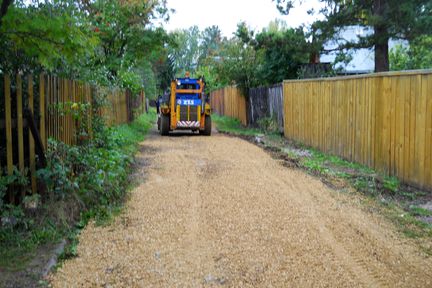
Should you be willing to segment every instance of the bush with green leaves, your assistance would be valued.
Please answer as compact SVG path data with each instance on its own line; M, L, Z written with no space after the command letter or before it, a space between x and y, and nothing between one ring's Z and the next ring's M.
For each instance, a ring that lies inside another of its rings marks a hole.
M40 183L45 183L46 193L40 196L36 194L25 197L22 205L18 206L8 205L0 201L1 218L3 222L0 226L0 267L15 267L20 264L21 256L32 251L39 245L46 242L55 241L75 233L75 224L81 228L89 219L94 218L99 222L109 219L118 208L127 192L128 177L133 161L133 156L137 150L137 143L143 140L145 134L151 126L156 114L152 112L141 116L131 124L109 128L104 125L102 119L98 125L98 129L94 133L94 139L79 146L72 146L50 139L48 143L47 155L47 167L37 170L37 177ZM25 186L23 181L28 181L24 174L17 171L11 176L0 176L0 200L4 199L7 191L6 187L12 184ZM1 261L3 259L17 259L12 261Z

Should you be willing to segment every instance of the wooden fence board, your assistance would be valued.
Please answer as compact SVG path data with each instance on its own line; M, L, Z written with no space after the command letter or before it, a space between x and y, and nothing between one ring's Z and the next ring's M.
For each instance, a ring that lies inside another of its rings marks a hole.
M44 73L43 75L42 73L39 78L39 105L40 123L39 121L40 134L44 148L45 149L47 148L46 127L46 96L45 91L46 93L45 86L46 82Z
M24 166L24 139L23 134L24 130L23 125L23 101L22 82L22 78L20 74L18 74L16 78L17 94L16 93L17 99L17 124L18 146L18 167L21 172L23 172L25 167Z
M427 75L424 80L426 81L427 85L426 91L428 91L427 97L426 124L426 137L425 141L426 145L425 146L426 150L425 155L425 181L428 186L432 188L432 75Z
M13 161L12 138L12 130L11 107L11 82L9 74L4 76L5 109L5 125L6 131L7 165L7 171L8 175L12 175L13 173Z
M31 133L29 133L29 161L31 180L31 184L32 192L35 193L37 192L36 173L36 169L35 148L35 144L34 139ZM32 113L34 116L34 102L33 83L33 79L32 75L28 75L28 107L29 109Z

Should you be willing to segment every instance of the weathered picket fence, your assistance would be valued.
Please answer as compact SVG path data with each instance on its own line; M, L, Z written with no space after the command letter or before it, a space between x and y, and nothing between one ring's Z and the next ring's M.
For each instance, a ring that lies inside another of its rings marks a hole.
M96 113L104 117L109 125L118 125L132 121L135 113L142 113L145 109L145 96L143 91L135 97L125 89L97 87L81 82L42 74L36 78L31 75L24 77L19 74L12 78L8 75L2 75L4 81L0 81L3 86L0 93L0 175L7 174L12 176L15 168L22 172L28 168L30 173L32 191L37 192L36 168L44 164L44 151L47 146L47 138L52 138L70 145L75 145L81 141L92 137L92 119ZM106 104L99 107L93 107L95 97L101 97L105 99ZM11 203L16 202L13 192L10 198Z

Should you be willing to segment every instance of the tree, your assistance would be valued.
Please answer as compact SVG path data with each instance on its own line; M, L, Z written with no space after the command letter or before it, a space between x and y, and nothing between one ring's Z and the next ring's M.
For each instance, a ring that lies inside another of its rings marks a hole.
M0 48L2 52L0 56L0 70L15 73L19 71L26 72L34 72L34 69L43 69L52 70L66 62L71 63L80 58L84 58L91 54L98 42L96 37L90 33L89 24L84 18L84 16L73 3L73 1L60 1L41 3L34 1L29 5L25 5L21 1L17 1L14 5L10 4L1 19L0 34Z
M143 86L143 79L144 75L139 75L140 67L145 66L148 61L152 63L159 59L163 49L164 44L168 41L168 36L162 28L158 28L152 27L152 20L165 17L166 10L164 1L147 1L143 0L135 1L100 0L85 6L91 18L94 32L99 36L100 44L93 62L97 70L102 71L104 78L110 83L120 82L118 84L136 91L139 86Z
M423 36L418 38L411 42L409 46L405 46L399 45L390 50L389 57L391 70L401 70L424 69L432 69L432 52L430 48L432 47L432 36Z
M427 34L431 35L432 31L432 1L428 0L354 0L350 1L340 0L319 0L325 4L324 8L319 11L326 19L313 23L313 31L320 31L320 35L321 39L330 39L336 37L343 28L349 26L358 26L368 28L373 28L372 33L364 35L358 37L358 41L345 41L339 45L338 50L365 48L374 48L375 56L375 71L389 71L389 54L388 43L390 38L395 39L405 39L411 41L422 35ZM294 1L290 0L272 0L276 1L278 9L284 14L288 14L290 10L294 5Z
M198 65L198 60L200 57L200 50L201 32L197 26L193 26L188 29L177 30L171 33L170 36L172 38L172 42L169 48L169 53L173 60L176 73L179 76L184 76L186 71L187 71L193 74L196 70Z
M201 33L200 54L198 61L198 67L205 65L205 61L209 59L209 57L214 57L217 53L220 48L222 41L222 37L221 32L218 26L212 26L204 29L205 30Z
M155 19L165 19L169 16L165 0L132 0L120 1L115 0L75 1L71 0L41 1L3 1L0 10L0 48L2 52L0 56L0 71L14 73L20 72L35 73L43 70L60 76L82 80L106 86L115 85L130 89L134 92L141 90L145 84L150 83L155 87L157 69L155 65L167 60L165 45L168 41L168 35L163 29L152 24Z
M215 70L218 76L217 81L226 85L233 84L237 84L246 96L249 88L260 85L260 79L259 70L263 60L263 54L261 50L257 50L255 46L256 42L253 36L254 35L254 31L248 28L244 22L238 24L235 36L231 39L222 42L220 50L218 54L218 58L215 62Z
M260 68L260 77L261 83L266 85L280 82L286 79L292 79L297 78L299 69L301 64L307 63L308 59L309 46L305 39L305 36L301 28L296 29L288 28L283 23L279 23L272 22L267 29L256 35L255 39L256 43L256 49L261 50L264 55L263 63Z

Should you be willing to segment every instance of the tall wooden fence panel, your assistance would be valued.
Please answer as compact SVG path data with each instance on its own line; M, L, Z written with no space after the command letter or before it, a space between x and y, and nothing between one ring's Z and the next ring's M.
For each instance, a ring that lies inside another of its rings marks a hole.
M384 73L350 77L291 81L284 81L284 132L286 137L297 140L326 152L338 155L348 160L358 162L374 168L383 173L396 176L405 182L423 188L432 189L432 70L396 73Z
M246 98L242 94L240 90L236 87L228 86L230 87L225 87L212 92L210 98L211 104L213 111L221 115L232 117L239 119L243 125L247 125L246 108Z
M256 126L258 124L258 120L265 118L270 116L269 111L269 89L266 87L259 87L257 88L253 88L249 89L249 95L247 103L248 113L248 124Z
M269 95L268 99L269 115L270 117L274 117L278 124L279 129L280 133L284 131L284 116L283 112L284 108L283 101L283 91L282 84L278 84L268 88L268 95Z
M40 155L47 146L47 139L52 138L70 145L75 145L84 138L92 137L92 133L93 99L106 95L106 105L100 109L99 114L105 117L110 125L115 125L127 123L133 120L134 114L143 112L145 108L145 96L143 92L135 98L129 91L119 89L92 87L88 84L80 82L42 74L38 77L17 75L13 77L6 75L2 76L0 96L0 175L5 174L12 175L15 167L22 172L27 167L30 173L31 186L33 193L37 192L36 177L37 159L36 154ZM14 191L10 191L10 204L19 202L15 196L21 199L23 195L19 195Z
M268 87L263 87L253 88L249 89L249 93L247 101L248 124L253 125L257 125L259 120L267 117L274 118L277 122L279 131L283 133L283 127L284 123L283 118L283 93L282 84L278 84Z

